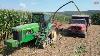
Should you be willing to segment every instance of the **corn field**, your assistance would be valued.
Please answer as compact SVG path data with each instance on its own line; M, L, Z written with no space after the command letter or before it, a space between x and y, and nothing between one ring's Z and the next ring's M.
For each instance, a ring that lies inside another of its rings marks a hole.
M59 22L64 23L68 23L71 18L71 16L69 16L61 14L56 14L55 19L57 19Z
M0 13L0 41L4 39L8 39L6 38L11 37L11 28L16 26L19 25L27 23L30 23L31 17L32 19L32 14L29 12L25 11L21 11L9 10L4 9L2 10L1 8Z

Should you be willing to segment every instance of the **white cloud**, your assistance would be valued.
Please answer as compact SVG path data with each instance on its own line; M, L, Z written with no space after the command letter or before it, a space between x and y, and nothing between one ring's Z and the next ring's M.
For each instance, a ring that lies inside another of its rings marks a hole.
M22 10L31 10L32 8L32 6L36 6L38 4L37 1L38 0L21 0L19 4L19 8L17 9Z
M19 3L19 7L20 5L19 10L23 10L24 11L25 10L26 12L27 8L27 7L25 3Z
M26 4L25 3L21 3L19 4L21 8L26 8Z

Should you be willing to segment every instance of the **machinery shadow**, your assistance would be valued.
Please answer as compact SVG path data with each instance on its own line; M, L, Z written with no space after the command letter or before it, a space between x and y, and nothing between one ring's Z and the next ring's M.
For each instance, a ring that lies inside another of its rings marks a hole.
M8 56L14 52L15 51L21 49L19 48L9 48L5 47L2 53L3 56Z
M8 56L15 52L15 51L19 50L24 47L30 48L31 49L36 47L34 44L34 40L30 41L26 43L24 43L20 46L15 48L11 48L5 47L1 54L4 56Z
M57 34L60 34L65 37L74 37L72 38L81 37L78 35L74 34L70 34L68 30L69 29L60 29L56 31L59 33Z

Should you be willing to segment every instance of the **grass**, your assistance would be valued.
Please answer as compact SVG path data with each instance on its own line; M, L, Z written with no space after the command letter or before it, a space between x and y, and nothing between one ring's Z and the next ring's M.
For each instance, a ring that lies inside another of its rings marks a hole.
M80 56L86 52L86 46L85 46L82 44L78 46L75 48L75 56Z

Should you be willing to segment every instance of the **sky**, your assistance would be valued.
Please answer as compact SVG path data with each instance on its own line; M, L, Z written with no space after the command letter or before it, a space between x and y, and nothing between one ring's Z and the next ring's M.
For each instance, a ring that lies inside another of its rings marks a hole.
M56 11L59 7L66 3L70 1L71 0L0 0L0 9L9 9L22 10L26 10L33 11L36 12L34 11L39 12L52 12ZM95 10L100 10L100 0L73 0L79 8L80 10L80 11ZM77 11L76 7L71 3L72 4L69 4L62 8L60 11Z

